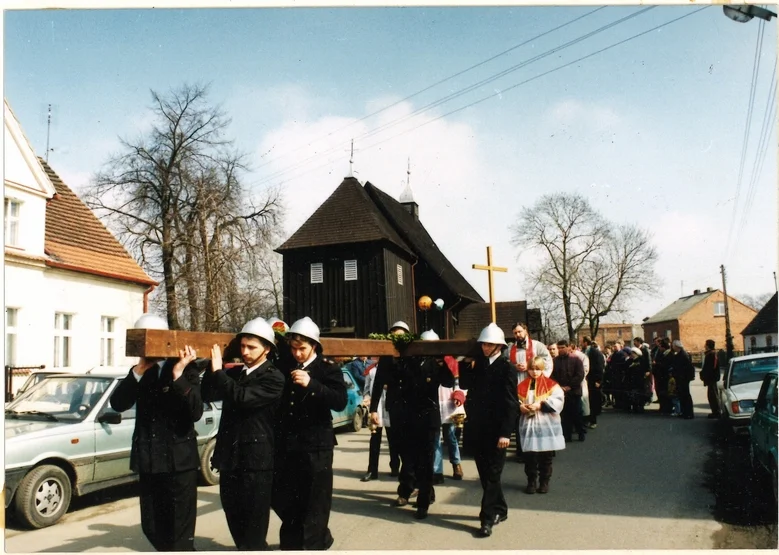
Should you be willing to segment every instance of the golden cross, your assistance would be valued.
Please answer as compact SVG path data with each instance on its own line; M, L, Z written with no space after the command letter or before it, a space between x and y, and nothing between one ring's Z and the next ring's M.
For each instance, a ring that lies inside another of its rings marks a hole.
M487 245L487 266L481 265L473 264L472 269L485 270L488 272L489 293L489 300L491 311L492 322L496 324L496 310L494 297L493 278L493 272L507 272L508 268L502 267L492 266L492 254L491 247Z

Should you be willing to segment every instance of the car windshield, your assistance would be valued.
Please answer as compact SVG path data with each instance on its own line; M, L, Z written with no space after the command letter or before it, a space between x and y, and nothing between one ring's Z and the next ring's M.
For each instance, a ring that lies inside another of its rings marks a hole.
M773 370L777 370L779 358L774 356L743 360L733 362L731 373L730 386L734 385L755 382L761 382L766 374Z
M44 419L54 421L82 421L99 402L112 382L112 378L107 378L76 376L50 376L40 381L6 406L6 418Z

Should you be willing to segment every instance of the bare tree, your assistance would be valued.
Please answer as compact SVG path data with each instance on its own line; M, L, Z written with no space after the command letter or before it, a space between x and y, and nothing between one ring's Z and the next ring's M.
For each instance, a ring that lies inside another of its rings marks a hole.
M557 299L563 310L569 340L574 340L577 329L581 324L575 322L573 287L580 268L606 244L609 236L609 227L583 196L576 194L557 193L543 196L534 206L523 208L517 223L511 227L513 245L521 249L540 249L544 256L544 263L530 272L532 282L543 291Z
M110 159L102 171L97 174L86 196L87 203L100 215L107 218L131 252L137 253L144 268L164 282L164 303L170 329L180 329L182 321L188 321L190 329L216 331L222 328L225 316L234 310L229 304L241 298L241 294L228 294L228 289L246 285L236 276L244 265L266 247L269 231L278 221L278 191L267 190L262 201L254 202L242 183L241 176L246 170L242 157L224 135L230 119L218 108L209 103L207 86L185 85L162 96L152 90L152 129L135 140L121 139L121 152Z
M759 312L768 302L774 294L774 293L769 292L753 295L748 294L734 295L734 297L746 305Z

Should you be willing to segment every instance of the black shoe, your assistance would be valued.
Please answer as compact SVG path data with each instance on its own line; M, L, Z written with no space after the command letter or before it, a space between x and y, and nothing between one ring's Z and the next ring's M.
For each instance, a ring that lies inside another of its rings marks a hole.
M428 516L428 510L429 509L425 508L418 507L414 515L415 519L421 520L426 519Z
M564 436L564 439L566 443L571 443L572 441L572 436Z
M492 526L495 526L507 520L507 515L496 515L492 520Z
M682 419L694 419L694 416L692 415L687 415L682 417L684 418Z
M481 537L488 537L492 535L492 530L493 526L492 524L488 522L484 522L483 524L482 522L480 529L479 528L479 533Z
M439 485L444 483L444 475L442 474L435 474L433 475L432 484L435 485Z
M393 477L398 477L399 475L399 470L395 469L391 469L390 476Z
M369 481L378 479L378 473L368 472L361 479L362 482L367 482Z

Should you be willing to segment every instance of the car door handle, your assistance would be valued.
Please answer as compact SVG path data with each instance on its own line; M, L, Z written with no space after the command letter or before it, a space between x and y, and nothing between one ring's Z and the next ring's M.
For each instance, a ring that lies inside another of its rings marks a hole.
M205 421L206 424L212 424L213 422L213 417L207 417Z

